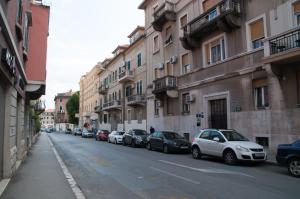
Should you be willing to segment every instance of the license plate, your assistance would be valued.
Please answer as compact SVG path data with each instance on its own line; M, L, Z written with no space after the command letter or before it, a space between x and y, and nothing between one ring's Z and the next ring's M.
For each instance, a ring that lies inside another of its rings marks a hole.
M188 149L188 147L186 146L182 146L181 149Z
M264 157L266 155L263 153L255 153L255 156L258 157Z

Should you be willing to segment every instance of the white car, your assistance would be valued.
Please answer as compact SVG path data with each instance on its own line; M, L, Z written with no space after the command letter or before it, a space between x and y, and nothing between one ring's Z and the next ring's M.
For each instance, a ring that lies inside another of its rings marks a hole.
M242 135L234 130L222 130L210 129L206 129L199 132L194 138L192 142L192 152L193 158L197 159L201 158L202 155L206 155L220 157L224 159L225 163L230 164L235 164L238 160L245 161L257 161L255 162L261 161L261 162L266 160L267 156L266 152L262 146L256 143L250 141Z
M117 144L122 143L123 135L125 132L123 131L113 131L109 134L108 141L110 143L112 143Z

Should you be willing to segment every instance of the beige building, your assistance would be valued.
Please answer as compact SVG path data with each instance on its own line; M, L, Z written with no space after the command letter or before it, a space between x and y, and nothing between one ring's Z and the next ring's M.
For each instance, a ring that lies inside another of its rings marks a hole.
M41 115L39 115L41 126L43 128L54 128L55 123L54 122L54 118L55 110L53 109L47 109L49 110L45 110Z
M99 83L99 73L101 72L102 68L101 64L99 62L98 64L94 66L91 70L81 77L80 82L80 97L79 118L79 126L82 127L85 123L89 124L91 128L98 128L98 124L99 122L98 117L97 110L99 107L99 95L98 91Z
M272 149L276 148L279 143L288 143L300 137L300 111L299 107L300 97L300 59L299 40L300 2L295 0L275 1L265 1L255 0L251 1L237 0L198 0L194 1L184 0L178 1L144 0L139 7L145 11L146 52L147 82L147 130L151 125L157 130L172 130L181 133L190 138L201 128L234 128L251 139Z

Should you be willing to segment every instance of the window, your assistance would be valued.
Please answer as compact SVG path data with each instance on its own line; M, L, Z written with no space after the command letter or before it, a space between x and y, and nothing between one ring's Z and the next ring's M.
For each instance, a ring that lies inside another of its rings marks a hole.
M190 104L188 100L189 96L189 93L186 93L182 95L182 99L183 113L190 113Z
M263 18L261 18L249 24L252 48L253 49L259 48L263 46L263 39L265 38L264 27L264 22Z
M294 3L293 6L294 20L295 26L299 26L300 24L300 1L298 1Z
M182 28L187 25L187 14L183 16L180 18L180 27Z
M127 70L130 71L131 69L131 62L132 61L128 60L126 66L127 64Z
M299 106L300 104L300 70L298 70L297 73L297 78L296 76L297 82L297 93L298 99L297 99Z
M112 79L113 83L115 80L115 72L113 72Z
M17 5L17 10L18 8L17 12L16 21L19 25L22 25L22 17L23 11L22 0L18 0Z
M224 36L221 37L213 41L206 44L205 47L205 61L206 65L208 65L224 60L226 56L225 49L225 41Z
M127 86L125 89L125 93L126 97L132 96L131 95L131 86Z
M203 8L204 13L205 12L217 5L220 1L221 3L221 0L204 0L202 4Z
M256 137L256 143L257 143L265 147L269 147L269 138L267 137Z
M120 89L119 91L119 100L123 99L122 98L122 94Z
M158 78L159 78L159 72L157 68L155 68L154 71L154 80Z
M182 54L182 60L181 58L182 62L182 73L185 74L189 72L190 72L190 66L188 58L188 54L184 54L183 56Z
M172 27L170 26L169 25L166 29L165 36L165 40L164 45L166 46L170 44L171 42L172 44Z
M105 124L108 123L108 115L106 114L104 114L103 119L103 121Z
M204 131L200 136L201 139L209 139L209 133L210 135L209 131Z
M155 53L159 51L159 39L157 34L155 37L154 35L153 42L153 53Z
M173 113L172 100L171 98L167 97L166 100L167 113L168 115Z
M26 12L25 16L24 29L23 35L24 33L23 38L24 38L23 43L23 48L25 52L28 52L29 36L28 32L29 30L29 22L28 15Z
M173 66L169 61L166 65L166 74L169 76L173 76L174 75L173 72Z
M139 80L136 84L136 89L137 95L142 95L142 80Z
M109 83L113 82L112 81L112 78L110 73L109 78Z
M213 9L212 12L211 10L207 16L207 20L210 21L217 17L217 9Z
M142 65L142 56L140 52L137 56L137 67L143 66Z
M159 116L159 107L160 101L158 100L154 100L154 112L155 116Z
M131 120L131 109L128 109L127 112L127 121L130 122Z
M117 70L115 70L115 79L117 82Z
M269 106L268 93L267 79L258 79L253 81L254 92L254 96L255 106L257 108L264 108Z

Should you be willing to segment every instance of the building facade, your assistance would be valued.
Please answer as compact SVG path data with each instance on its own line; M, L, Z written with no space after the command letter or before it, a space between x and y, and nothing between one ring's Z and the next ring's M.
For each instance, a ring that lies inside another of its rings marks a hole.
M231 0L163 1L144 0L139 7L145 11L147 83L147 130L151 126L158 130L171 130L181 133L190 139L201 128L233 128L255 141L273 150L281 143L291 142L300 136L299 101L299 71L300 67L299 56L299 14L300 6L299 1L294 0L278 1L257 1Z
M72 90L69 91L64 93L58 93L55 97L54 99L55 103L55 122L56 124L63 123L69 123L69 117L68 112L66 106L67 103L70 98L73 94Z
M55 110L53 109L49 109L47 110L46 110L39 116L42 129L43 128L54 128L55 123L54 122L54 118Z
M45 108L39 101L35 101L45 93L45 86L46 76L33 76L34 71L41 73L46 70L46 58L49 16L50 8L41 2L37 3L35 1L23 0L0 1L0 23L1 27L0 36L0 48L1 52L0 73L0 168L0 179L12 177L20 163L25 157L28 150L34 140L35 134L35 128L32 116L32 111L39 113ZM38 46L42 60L34 53ZM43 46L39 46L38 42L42 42Z
M81 77L80 82L80 96L79 117L79 126L82 127L85 123L89 124L92 128L98 128L99 126L98 114L96 112L100 104L99 99L100 98L98 90L99 84L100 84L99 75L101 69L101 65L99 62L98 64L94 66L91 70L83 76Z

